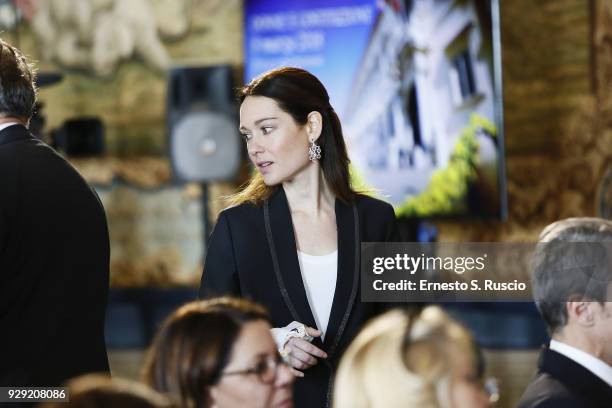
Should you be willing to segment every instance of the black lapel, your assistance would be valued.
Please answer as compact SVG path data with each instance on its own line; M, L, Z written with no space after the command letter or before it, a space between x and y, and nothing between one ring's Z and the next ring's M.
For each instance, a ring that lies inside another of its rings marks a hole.
M0 145L6 144L18 140L22 140L31 139L32 137L28 130L24 126L20 125L12 125L0 131Z
M297 257L297 247L295 241L295 235L288 203L283 188L279 187L275 193L264 204L264 219L266 226L266 233L273 261L277 283L284 301L291 313L294 319L311 327L317 327L306 294ZM333 354L345 329L356 298L359 279L359 256L360 250L359 221L356 206L348 206L336 200L335 205L336 221L338 232L338 256L337 279L334 297L324 343L318 338L312 343L319 347L323 346L329 357Z
M311 327L316 327L316 323L308 302L299 266L295 236L289 207L283 187L279 187L275 193L264 203L264 216L267 229L266 233L274 266L276 279L284 301L295 320Z
M348 206L336 200L335 207L338 236L338 262L336 287L331 312L324 343L327 353L331 356L335 350L346 326L355 301L359 279L359 267L360 263L358 258L360 253L359 221L356 206Z

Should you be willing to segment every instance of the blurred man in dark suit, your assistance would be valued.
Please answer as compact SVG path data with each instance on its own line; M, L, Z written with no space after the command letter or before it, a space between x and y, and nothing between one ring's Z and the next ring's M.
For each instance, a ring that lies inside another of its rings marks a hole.
M519 404L519 408L612 407L612 291L612 222L593 218L573 218L551 224L541 233L539 246L534 259L533 283L535 301L550 331L551 339L549 347L544 349L540 357L538 373L526 390Z
M35 74L19 50L0 40L0 386L55 386L74 376L89 372L109 372L104 339L104 322L109 280L109 238L104 210L96 194L71 165L49 147L32 136L27 128L36 98Z

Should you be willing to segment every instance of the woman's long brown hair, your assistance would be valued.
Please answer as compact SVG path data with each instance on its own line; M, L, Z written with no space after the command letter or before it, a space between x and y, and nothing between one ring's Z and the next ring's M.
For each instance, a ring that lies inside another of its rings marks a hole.
M165 394L182 407L189 408L207 408L210 404L210 388L220 380L222 371L230 360L232 348L244 324L253 321L260 320L269 321L267 313L263 307L247 300L230 298L219 298L210 300L193 302L180 308L167 319L158 332L145 360L142 377L144 383L159 392Z

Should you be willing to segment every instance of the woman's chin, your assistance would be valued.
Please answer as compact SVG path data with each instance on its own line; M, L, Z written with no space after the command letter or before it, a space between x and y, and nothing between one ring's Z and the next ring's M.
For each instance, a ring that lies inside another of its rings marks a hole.
M270 175L263 175L263 180L265 185L269 187L271 187L279 184L283 181L281 179L280 181L277 177L273 177Z

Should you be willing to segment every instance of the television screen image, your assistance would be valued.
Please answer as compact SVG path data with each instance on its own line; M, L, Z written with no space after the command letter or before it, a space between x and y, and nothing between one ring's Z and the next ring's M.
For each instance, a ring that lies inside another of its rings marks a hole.
M340 117L349 152L354 186L373 192L393 205L398 216L414 218L449 217L503 218L506 212L498 6L495 0L429 0L379 1L373 0L297 1L277 2L265 0L247 0L245 6L245 81L249 80L266 70L280 66L298 66L315 74L329 90L332 105Z

